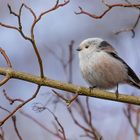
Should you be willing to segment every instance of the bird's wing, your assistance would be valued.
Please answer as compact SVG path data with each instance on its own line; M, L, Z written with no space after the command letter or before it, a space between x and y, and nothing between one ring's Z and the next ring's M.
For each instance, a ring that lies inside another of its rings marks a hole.
M109 53L109 54L123 63L126 67L128 71L128 75L136 82L139 82L140 80L139 79L133 70L129 67L127 63L116 54L114 53Z
M100 46L100 49L103 50L110 55L116 59L122 62L125 66L128 72L129 78L130 76L130 81L134 83L140 83L140 81L138 77L135 73L128 65L125 61L118 56L116 51L115 50L108 42L104 41L103 41Z
M107 42L106 41L102 41L99 47L100 47L100 50L102 50L108 53L112 53L117 54L117 53L113 47Z

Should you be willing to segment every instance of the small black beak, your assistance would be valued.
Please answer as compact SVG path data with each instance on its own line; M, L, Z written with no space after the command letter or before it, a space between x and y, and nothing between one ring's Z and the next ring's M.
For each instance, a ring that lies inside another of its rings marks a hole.
M81 48L78 48L75 50L80 51L81 51Z

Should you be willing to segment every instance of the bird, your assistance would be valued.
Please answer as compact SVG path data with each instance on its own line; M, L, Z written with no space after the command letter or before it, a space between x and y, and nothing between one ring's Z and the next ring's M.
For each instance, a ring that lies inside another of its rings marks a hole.
M77 50L79 55L79 59L80 69L82 73L84 79L89 83L91 89L92 88L96 88L94 87L101 89L111 89L115 87L117 87L116 93L118 93L118 85L121 84L128 84L137 88L140 89L140 80L133 70L130 67L123 59L118 56L118 54L111 44L101 38L88 38L81 42L78 49Z

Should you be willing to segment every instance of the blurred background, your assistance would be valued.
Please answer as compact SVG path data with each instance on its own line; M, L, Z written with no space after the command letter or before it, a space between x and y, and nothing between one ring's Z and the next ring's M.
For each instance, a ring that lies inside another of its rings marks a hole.
M117 7L108 12L105 16L100 19L94 19L86 15L76 15L75 12L79 12L79 5L86 11L99 15L107 8L100 0L76 0L78 1L71 0L68 4L60 8L45 15L37 24L35 28L35 37L38 48L43 61L45 76L55 80L59 80L88 87L88 84L84 81L80 72L78 58L78 54L76 50L81 41L87 38L94 37L100 37L112 44L117 51L120 57L124 59L127 63L136 73L140 78L140 66L139 62L140 58L140 37L139 22L134 30L136 35L132 38L132 32L122 32L116 35L115 33L123 29L131 28L135 24L140 12L139 8L131 8ZM57 98L57 96L52 93L52 89L47 87L42 87L37 98L23 107L21 111L29 115L28 117L24 114L20 112L15 113L16 117L17 127L23 140L27 139L36 140L56 140L61 139L40 126L40 125L31 119L31 116L45 127L54 132L58 132L59 126L51 113L46 109L39 110L39 107L45 107L52 111L61 123L64 128L67 139L72 140L87 140L94 139L85 135L85 131L78 126L75 123L66 104L62 100ZM138 134L132 127L128 118L124 112L128 110L128 105L121 103L104 100L93 98L89 98L89 104L92 115L92 121L93 125L100 134L105 140L123 140L125 139L130 140L134 139L139 140ZM10 59L15 70L27 72L35 75L39 75L39 66L31 43L21 37L21 35L15 30L0 27L0 45L6 52ZM56 1L44 0L37 1L25 0L16 1L12 0L0 0L0 22L15 26L18 26L17 19L16 17L10 14L7 5L8 3L14 12L18 12L22 3L24 3L33 9L37 16L44 11L49 9L55 5ZM18 80L11 80L0 88L0 105L10 111L14 109L19 103L17 102L11 106L3 94L3 89L5 89L7 95L13 98L19 98L24 100L29 99L36 89L36 85ZM88 114L86 108L86 97L78 97L78 101L83 104L79 106L76 101L70 106L70 110L72 110L75 117L81 124L88 128L89 127L84 118L80 108L84 108L86 116ZM4 132L4 140L18 140L19 138L16 133L11 118L1 127ZM21 18L24 33L30 36L30 30L33 20L31 13L27 9L23 8ZM125 85L119 85L119 92L130 95L132 94L139 96L140 91L132 87ZM127 3L123 0L108 0L107 2L111 4L120 3ZM138 113L132 112L131 116L134 123L138 124L135 116L139 117ZM0 121L8 114L4 110L0 110ZM1 67L6 66L5 61L1 54L0 59ZM62 91L57 91L68 98L72 98L71 94L69 95ZM129 1L135 3L140 3L140 0L135 1ZM72 44L72 54L70 54L70 47ZM71 56L72 61L68 62ZM64 1L60 1L62 4Z

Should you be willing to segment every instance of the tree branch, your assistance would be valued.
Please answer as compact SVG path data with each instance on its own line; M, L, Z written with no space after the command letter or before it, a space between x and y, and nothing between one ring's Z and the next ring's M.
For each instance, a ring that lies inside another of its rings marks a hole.
M17 27L3 23L0 22L0 26L7 28L13 29L19 32L24 39L30 41L32 45L38 60L39 65L40 69L40 75L43 79L44 75L43 64L42 59L39 52L34 36L34 29L36 24L40 21L42 17L48 13L49 13L64 6L69 3L69 0L65 1L65 0L64 1L63 3L59 3L59 0L57 0L55 5L51 8L50 9L43 12L37 17L34 11L29 7L25 4L24 3L22 4L21 5L19 9L18 13L14 12L9 4L7 5L9 10L10 14L15 15L13 16L17 17L18 23L18 27ZM23 7L24 7L28 10L29 10L32 15L34 19L34 20L31 26L30 33L31 34L30 37L26 36L22 28L21 17L21 15ZM8 80L8 77L6 77L2 83L2 84L5 83L6 80Z
M104 0L102 0L103 4L108 8L99 15L93 14L84 10L83 8L79 6L79 10L81 10L79 12L75 12L75 14L79 15L80 14L84 14L92 18L96 19L100 19L105 16L108 12L112 10L113 8L118 7L132 8L136 7L135 8L137 7L138 9L140 6L139 2L138 4L135 4L131 3L133 4L126 3L128 4L123 3L113 4L109 4Z
M21 108L26 104L28 103L36 97L39 92L41 86L39 85L38 85L36 90L34 94L32 95L33 96L20 104L12 111L1 121L0 122L0 126L1 126L12 116Z
M97 89L95 89L91 91L87 88L76 85L70 84L63 82L46 78L42 78L38 76L32 75L27 73L16 71L12 69L8 68L1 68L0 66L0 74L2 75L6 75L8 73L10 77L10 79L18 79L26 81L42 86L46 86L66 91L71 92L75 94L77 94L92 97L103 99L110 100L118 102L128 103L138 105L140 105L140 97L131 96L127 95L119 94L119 96L116 100L116 95L113 93Z
M132 38L136 37L135 36L135 30L134 29L138 26L140 19L140 7L135 7L135 10L136 8L139 12L139 13L136 20L132 26L128 28L122 29L121 29L118 31L114 33L117 35L123 32L132 32ZM129 4L130 4L132 3L127 0L124 0Z

